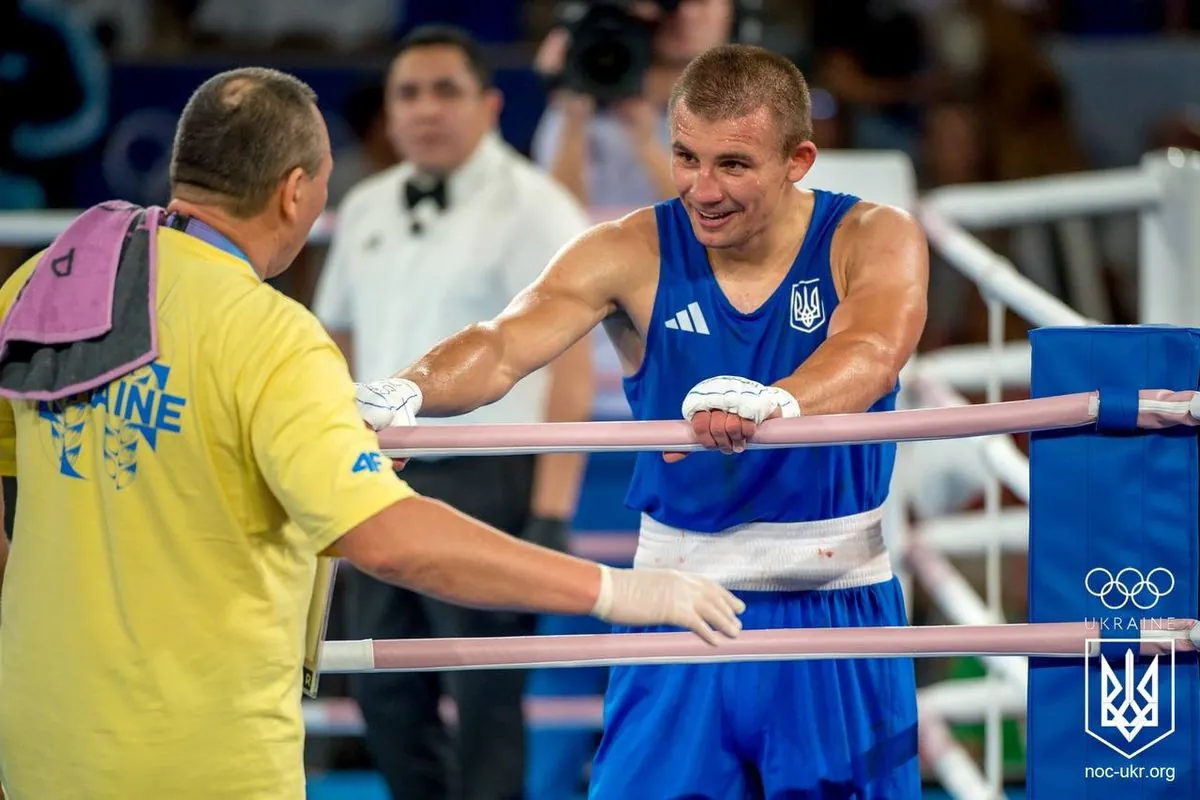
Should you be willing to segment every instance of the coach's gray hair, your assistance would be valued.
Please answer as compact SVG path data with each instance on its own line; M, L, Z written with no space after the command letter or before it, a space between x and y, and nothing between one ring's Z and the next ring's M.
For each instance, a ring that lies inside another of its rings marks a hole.
M183 110L175 136L170 171L172 189L182 188L242 219L261 212L280 183L297 166L311 177L320 169L323 151L319 120L315 112L317 96L309 86L291 75L267 68L240 68L215 75L196 89Z

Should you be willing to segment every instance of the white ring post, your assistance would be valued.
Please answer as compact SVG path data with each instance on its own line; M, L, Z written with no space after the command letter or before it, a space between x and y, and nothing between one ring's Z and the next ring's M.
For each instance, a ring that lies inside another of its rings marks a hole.
M987 403L999 403L1002 399L1001 377L999 370L1004 353L1005 341L1005 323L1008 309L1001 299L985 292L988 326L988 341L992 364L986 392ZM998 796L1003 792L1003 743L1002 730L1003 720L999 702L989 704L985 720L985 774L990 788ZM985 551L985 588L988 610L997 620L1004 621L1002 602L1001 548L999 536L993 535ZM1000 479L994 470L990 470L985 489L985 514L989 522L998 526L1002 500Z
M1148 154L1143 158L1143 167L1162 187L1162 200L1147 209L1140 217L1139 254L1139 321L1144 324L1161 324L1181 326L1200 325L1200 152L1171 149L1164 152Z

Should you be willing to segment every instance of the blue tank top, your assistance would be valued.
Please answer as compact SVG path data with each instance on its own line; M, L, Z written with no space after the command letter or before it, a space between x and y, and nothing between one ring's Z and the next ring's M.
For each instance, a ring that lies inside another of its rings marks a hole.
M770 384L794 372L826 338L829 318L838 302L830 267L830 244L840 219L859 199L853 196L816 190L814 209L804 242L786 278L763 305L747 315L732 307L713 275L704 247L696 240L685 209L677 198L655 205L659 240L660 272L655 303L646 336L644 360L636 373L624 379L625 395L637 420L679 420L684 397L696 383L719 374L734 375ZM695 452L678 463L666 464L658 452L638 453L626 504L666 525L698 532L714 532L751 522L802 522L835 518L876 509L886 499L895 457L894 443L756 450L728 456L715 451ZM870 410L894 410L896 387Z

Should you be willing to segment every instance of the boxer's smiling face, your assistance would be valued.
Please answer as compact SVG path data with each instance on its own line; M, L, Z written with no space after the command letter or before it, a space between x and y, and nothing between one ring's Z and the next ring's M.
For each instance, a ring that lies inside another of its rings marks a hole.
M703 246L716 249L739 247L769 226L781 201L811 165L816 150L808 142L798 152L784 157L779 129L769 109L764 106L744 116L711 120L692 114L684 101L675 106L672 115L672 172L677 190L689 214L695 234Z

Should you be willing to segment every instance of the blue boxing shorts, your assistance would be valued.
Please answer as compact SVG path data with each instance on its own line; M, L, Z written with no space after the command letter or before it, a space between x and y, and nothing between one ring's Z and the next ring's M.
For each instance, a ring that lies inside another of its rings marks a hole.
M656 800L758 800L841 798L903 800L920 798L915 674L912 658L619 666L612 668L605 703L605 731L593 765L590 795L594 800L649 798ZM744 629L797 629L823 627L899 626L908 624L899 580L891 579L855 588L787 592L759 591L736 592L748 606L742 617ZM620 627L615 632L672 630L665 627Z

